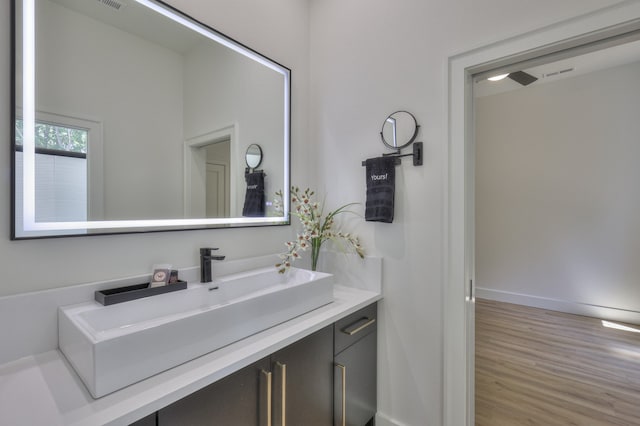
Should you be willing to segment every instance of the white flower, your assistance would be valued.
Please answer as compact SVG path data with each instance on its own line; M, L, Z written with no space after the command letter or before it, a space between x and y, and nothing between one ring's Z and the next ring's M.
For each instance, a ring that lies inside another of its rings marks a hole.
M291 191L291 200L293 204L291 214L298 217L303 227L303 232L296 235L296 240L285 243L288 249L287 253L283 253L279 257L284 261L276 265L278 272L283 273L290 268L292 260L300 258L299 251L305 251L311 245L313 262L314 267L322 243L329 239L335 240L342 239L346 240L360 257L364 257L364 252L356 237L351 234L331 231L334 224L334 215L346 212L354 213L347 209L355 203L347 204L329 213L323 218L321 213L323 209L320 203L312 199L314 192L307 188L301 194L298 187L292 186ZM284 205L282 191L278 191L275 196L280 197L273 203L277 208Z

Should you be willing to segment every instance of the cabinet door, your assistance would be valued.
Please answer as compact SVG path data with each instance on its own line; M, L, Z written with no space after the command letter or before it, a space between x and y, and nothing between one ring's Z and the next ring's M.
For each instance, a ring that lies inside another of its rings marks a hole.
M268 410L265 405L267 391L263 378L269 369L269 359L264 359L240 370L174 403L158 412L158 426L196 426L200 425L215 426L245 426L268 425L266 418Z
M273 354L271 358L274 377L274 426L328 426L332 424L333 412L333 327L329 326Z
M335 388L334 392L335 398L334 402L335 406L334 426L364 426L372 419L376 411L376 374L377 352L377 340L376 333L370 333L335 356Z

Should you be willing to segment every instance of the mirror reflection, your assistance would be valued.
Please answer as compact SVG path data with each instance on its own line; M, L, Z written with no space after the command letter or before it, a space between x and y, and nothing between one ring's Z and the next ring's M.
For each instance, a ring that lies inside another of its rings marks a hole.
M48 233L114 232L148 226L145 221L154 220L153 227L243 224L242 212L247 194L243 164L250 142L258 139L271 155L261 163L269 177L265 182L266 194L288 186L289 70L193 21L148 0L86 1L80 0L16 0L15 141L15 237L43 234L22 232L30 217ZM255 219L247 224L280 223L287 218L265 206L262 221ZM29 2L34 3L35 19L23 26L22 10L29 14ZM30 25L33 25L34 53L29 52Z
M384 144L390 148L397 149L403 148L411 144L417 136L419 126L414 116L410 113L406 111L396 111L388 116L385 121L382 128L381 135Z
M251 169L255 169L261 164L262 160L262 150L260 146L256 144L251 144L247 149L245 156L246 165Z

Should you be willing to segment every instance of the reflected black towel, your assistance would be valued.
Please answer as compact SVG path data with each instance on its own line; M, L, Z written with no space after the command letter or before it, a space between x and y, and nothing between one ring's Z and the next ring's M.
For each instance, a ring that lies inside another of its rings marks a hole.
M395 173L395 157L379 157L366 160L366 173L367 183L366 196L365 217L366 221L375 221L389 223L393 223L394 211Z
M248 217L261 217L265 216L265 189L264 180L265 174L261 171L257 171L255 172L245 174L245 179L247 186L244 205L242 215Z

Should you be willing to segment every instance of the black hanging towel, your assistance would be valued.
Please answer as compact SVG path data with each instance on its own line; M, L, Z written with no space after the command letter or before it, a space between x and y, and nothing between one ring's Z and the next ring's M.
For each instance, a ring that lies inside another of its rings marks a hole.
M367 185L366 194L365 220L389 223L393 223L394 211L395 173L396 158L389 156L369 159L365 161Z
M244 205L242 215L246 217L261 217L265 216L265 190L264 179L265 175L263 171L256 171L254 172L245 174L245 179L247 186Z

